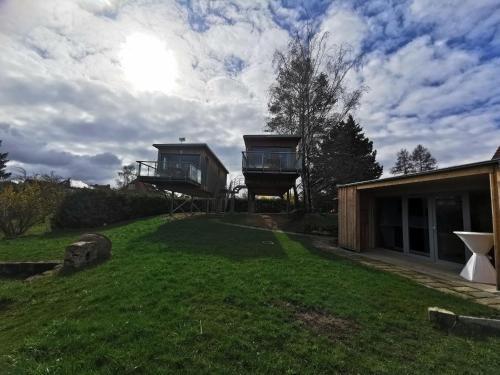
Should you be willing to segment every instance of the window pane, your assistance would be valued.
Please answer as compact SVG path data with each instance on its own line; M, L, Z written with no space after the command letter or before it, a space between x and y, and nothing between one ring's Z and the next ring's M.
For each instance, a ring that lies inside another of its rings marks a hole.
M463 231L462 201L460 196L447 196L445 197L440 197L436 199L436 222L438 253L439 259L459 263L465 263L465 250L463 242L452 231Z
M395 197L396 198L391 197L389 198L381 198L377 200L378 235L377 238L378 246L402 252L403 250L402 212L402 202L401 198Z
M409 251L426 255L430 254L428 220L427 199L423 198L408 198L408 218L409 240Z

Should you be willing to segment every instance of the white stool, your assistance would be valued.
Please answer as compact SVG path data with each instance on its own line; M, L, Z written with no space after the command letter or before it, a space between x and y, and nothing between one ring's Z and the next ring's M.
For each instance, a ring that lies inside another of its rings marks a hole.
M454 233L461 239L473 254L459 275L467 280L474 282L490 284L496 284L496 272L490 261L486 255L493 246L493 233L465 232L455 231Z

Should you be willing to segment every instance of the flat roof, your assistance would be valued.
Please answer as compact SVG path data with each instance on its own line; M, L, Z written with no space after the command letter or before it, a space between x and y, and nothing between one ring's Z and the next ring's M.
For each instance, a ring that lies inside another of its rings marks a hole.
M225 171L228 175L230 173L227 169L217 156L206 143L168 143L166 144L153 144L153 148L154 147L158 149L163 148L187 148L185 149L194 148L205 148L220 165Z
M290 134L282 134L284 135L276 134L261 134L257 135L243 135L244 140L249 139L257 139L268 138L273 139L271 138L283 139L300 140L301 136Z
M340 185L337 186L339 187L354 186L375 183L381 182L380 183L392 181L397 180L402 180L413 177L420 176L430 175L443 173L453 171L483 166L490 165L500 164L500 159L493 159L491 160L483 161L465 164L459 165L436 169L428 171L393 176L380 179L375 179L362 181Z

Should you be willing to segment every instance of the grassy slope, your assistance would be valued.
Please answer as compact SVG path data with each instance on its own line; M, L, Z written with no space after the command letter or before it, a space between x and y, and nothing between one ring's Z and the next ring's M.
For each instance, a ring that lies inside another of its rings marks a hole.
M220 221L244 225L260 227L272 229L279 229L285 231L304 233L309 233L313 230L329 231L336 235L337 221L337 214L306 214L302 216L279 214L254 214L250 215L246 214L233 214L224 216Z
M497 373L500 363L500 340L490 338L481 340L451 336L431 328L426 319L426 307L436 305L462 313L495 316L495 311L423 287L393 275L362 267L346 260L319 253L301 239L273 233L227 226L205 218L166 223L164 219L154 218L104 230L114 243L112 260L100 266L66 277L49 278L30 283L2 280L0 284L0 368L2 373L132 374L177 372L214 373L254 372L259 373L383 372L392 373ZM282 300L305 306L315 306L357 323L360 328L346 339L332 342L300 325L282 306ZM40 256L45 250L48 258L53 258L75 234L21 238L15 241L0 241L0 255ZM267 240L275 241L275 245L262 244Z

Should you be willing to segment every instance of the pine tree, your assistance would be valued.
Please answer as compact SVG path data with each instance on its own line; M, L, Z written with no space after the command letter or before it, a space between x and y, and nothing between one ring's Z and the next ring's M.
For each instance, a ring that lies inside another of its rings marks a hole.
M429 150L423 146L419 144L413 151L411 155L411 159L416 172L420 172L432 170L437 168L437 162L435 158L431 154Z
M9 176L10 178L11 173L8 173L4 170L6 170L6 164L9 160L7 159L8 155L8 153L1 153L0 151L0 180L3 180L8 178ZM2 142L0 139L0 148L2 143Z
M403 174L405 175L411 173L415 173L416 171L415 167L413 163L412 158L409 152L405 149L401 149L397 154L397 159L395 165L391 169L391 174Z
M320 147L320 151L314 161L313 174L315 190L318 193L332 198L336 196L336 185L375 179L381 176L383 168L376 160L377 151L373 149L373 142L367 138L363 132L363 128L349 115L346 121L333 124L324 137Z

